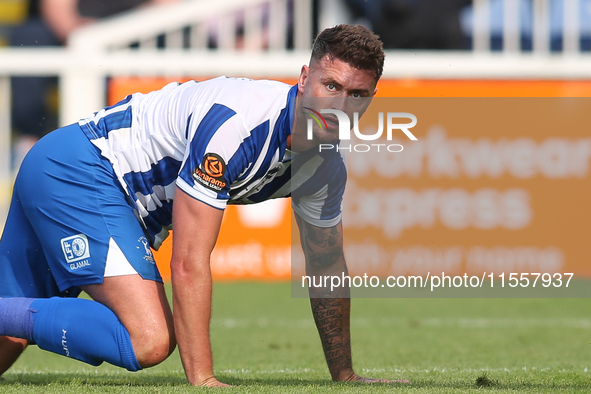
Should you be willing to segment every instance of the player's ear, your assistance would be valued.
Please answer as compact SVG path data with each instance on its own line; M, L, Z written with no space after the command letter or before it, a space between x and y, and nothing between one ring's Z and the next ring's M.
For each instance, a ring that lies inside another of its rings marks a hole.
M373 92L371 97L374 97L376 94L378 90L377 87L376 87Z
M301 71L298 82L298 89L300 93L304 92L305 83L307 82L309 71L309 67L305 65L303 65Z

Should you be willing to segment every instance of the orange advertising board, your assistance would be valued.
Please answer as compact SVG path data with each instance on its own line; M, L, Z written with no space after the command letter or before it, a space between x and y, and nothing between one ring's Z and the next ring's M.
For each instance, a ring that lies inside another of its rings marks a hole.
M568 272L590 277L588 238L591 233L591 135L586 127L591 98L376 98L364 116L360 128L366 136L375 132L378 113L397 112L412 113L419 120L412 131L417 140L411 141L399 130L391 140L381 139L374 142L382 144L380 153L366 141L341 142L341 149L347 149L348 178L343 211L347 260L351 272L370 272L379 276L435 273L461 274L541 272Z
M422 273L435 266L444 267L449 273L501 269L524 272L539 269L561 269L591 277L591 267L586 262L585 239L591 231L591 209L585 207L591 196L589 166L591 155L591 140L583 128L586 99L557 100L543 97L591 97L591 81L383 80L378 86L378 96L362 120L362 127L376 128L372 121L380 111L412 112L419 120L415 129L418 141L399 140L405 154L364 156L360 153L348 154L349 179L345 199L343 222L346 234L346 257L352 273L362 272L369 260L380 266L380 275ZM230 206L225 212L222 230L212 257L212 273L216 279L290 279L291 221L289 200L242 207ZM109 102L113 103L130 93L156 90L174 79L116 78L109 82ZM155 255L163 276L169 279L170 237ZM383 101L385 97L410 98L396 101Z

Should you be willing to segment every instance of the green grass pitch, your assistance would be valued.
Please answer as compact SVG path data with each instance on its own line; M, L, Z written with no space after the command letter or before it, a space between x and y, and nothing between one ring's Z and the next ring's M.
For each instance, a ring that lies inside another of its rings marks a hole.
M222 283L215 286L212 337L216 375L223 381L237 386L229 389L197 389L187 385L177 351L161 365L133 374L107 364L96 368L30 347L0 382L0 393L186 393L215 391L233 393L342 393L386 392L397 391L424 393L471 392L551 393L558 392L591 392L591 299L354 299L352 310L352 339L355 370L363 376L410 380L412 384L378 385L331 383L312 318L308 300L291 298L289 284L249 283Z

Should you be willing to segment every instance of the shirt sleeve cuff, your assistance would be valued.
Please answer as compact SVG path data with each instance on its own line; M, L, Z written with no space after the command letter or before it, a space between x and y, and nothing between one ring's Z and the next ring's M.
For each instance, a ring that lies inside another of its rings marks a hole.
M320 219L311 217L304 212L301 208L296 205L292 203L292 208L296 214L302 218L306 222L315 226L323 228L328 228L336 226L340 222L342 218L342 213L339 213L336 217L327 219Z
M227 204L227 200L222 200L214 198L195 188L194 188L181 178L178 178L176 182L177 186L191 197L217 209L222 210L226 208Z

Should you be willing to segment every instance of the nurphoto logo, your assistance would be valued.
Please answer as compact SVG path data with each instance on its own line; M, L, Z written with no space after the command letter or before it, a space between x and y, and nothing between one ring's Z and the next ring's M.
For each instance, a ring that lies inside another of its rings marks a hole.
M321 130L328 130L328 124L322 114L331 114L335 116L338 123L338 133L340 141L344 141L351 140L351 129L358 139L364 141L375 141L382 137L384 130L384 112L378 113L378 128L376 132L372 134L364 134L359 131L359 112L353 112L353 128L351 124L349 117L345 112L334 109L321 109L319 112L308 107L303 108L309 111L311 119L307 119L307 139L312 141L314 121ZM388 112L386 115L386 137L388 141L393 141L393 130L400 130L411 140L416 141L417 139L409 129L413 127L417 124L417 120L416 116L410 113L402 112ZM403 151L403 146L399 144L355 144L347 146L341 146L338 144L319 144L319 151L334 149L360 152L368 152L372 150L381 151L386 151L395 153ZM407 119L411 122L403 123L394 123L394 120Z

